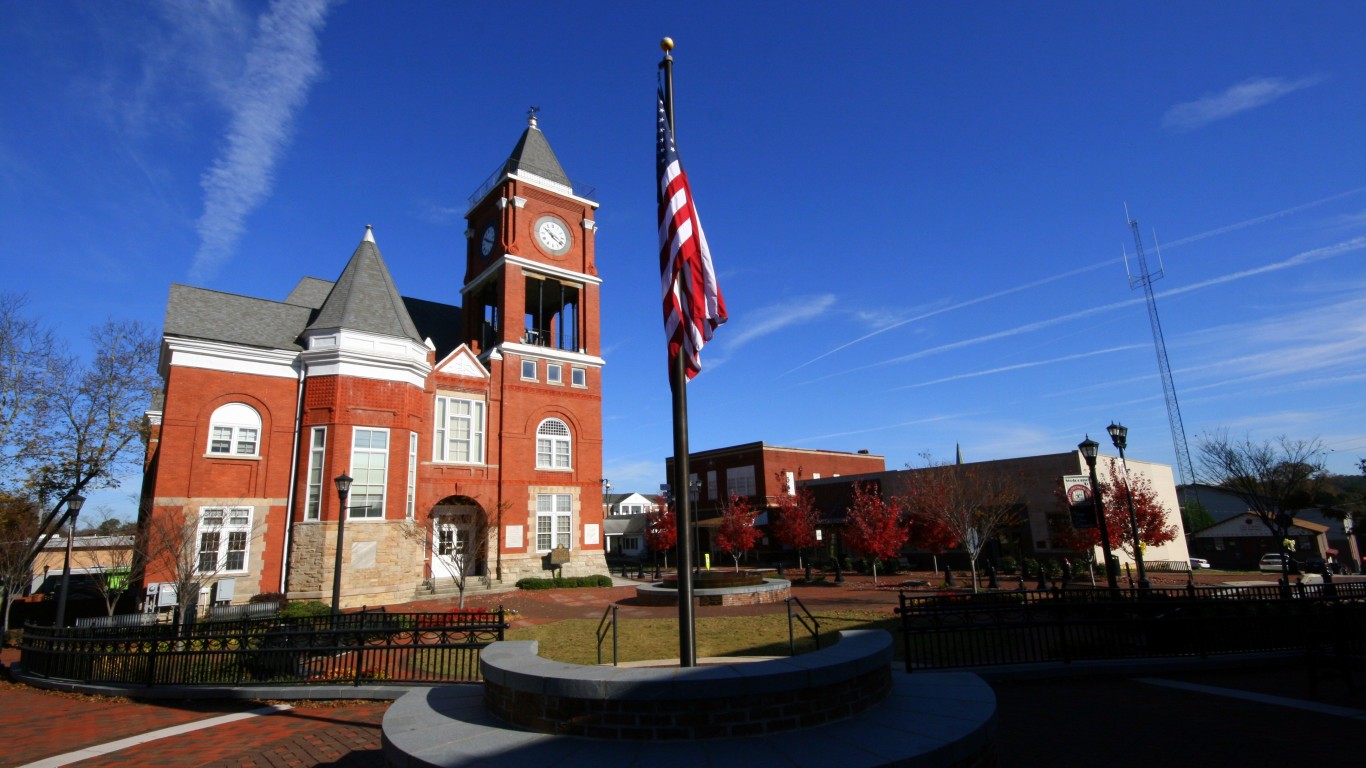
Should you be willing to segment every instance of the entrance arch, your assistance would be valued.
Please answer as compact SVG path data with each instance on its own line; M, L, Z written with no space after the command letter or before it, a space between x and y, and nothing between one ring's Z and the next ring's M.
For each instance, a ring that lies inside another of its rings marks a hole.
M476 500L462 496L450 496L437 504L431 509L430 566L432 580L437 583L447 581L458 583L464 578L487 575L487 515Z

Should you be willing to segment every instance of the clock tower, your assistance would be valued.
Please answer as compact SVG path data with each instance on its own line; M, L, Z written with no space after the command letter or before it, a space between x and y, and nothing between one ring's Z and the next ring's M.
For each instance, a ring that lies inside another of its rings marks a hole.
M490 375L490 462L496 465L502 517L500 552L504 577L542 576L552 557L567 575L601 573L605 570L602 522L602 367L599 310L601 282L594 263L597 202L569 179L539 128L534 108L528 125L511 154L470 198L462 308L463 334Z

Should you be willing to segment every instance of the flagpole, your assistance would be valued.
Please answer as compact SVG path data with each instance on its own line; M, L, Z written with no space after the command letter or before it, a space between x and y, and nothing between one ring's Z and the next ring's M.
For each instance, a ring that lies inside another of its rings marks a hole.
M695 635L692 568L693 554L691 497L689 484L690 480L685 356L682 349L674 358L670 371L670 385L672 390L674 467L671 483L676 513L675 519L678 545L678 600L680 667L696 667ZM674 46L671 38L664 37L660 45L665 54L659 65L664 77L664 107L670 130L674 129L674 118L672 72L673 61L670 52Z

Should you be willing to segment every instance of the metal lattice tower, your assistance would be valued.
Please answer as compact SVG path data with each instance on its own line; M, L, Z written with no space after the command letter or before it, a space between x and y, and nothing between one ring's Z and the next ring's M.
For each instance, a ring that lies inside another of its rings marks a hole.
M1154 272L1149 270L1137 221L1131 218L1126 203L1125 214L1135 242L1138 271L1137 276L1129 270L1127 252L1125 256L1126 271L1131 289L1142 287L1144 291L1166 405L1180 485L1189 486L1196 482L1176 392L1172 377L1152 283L1164 276L1159 253L1159 268Z

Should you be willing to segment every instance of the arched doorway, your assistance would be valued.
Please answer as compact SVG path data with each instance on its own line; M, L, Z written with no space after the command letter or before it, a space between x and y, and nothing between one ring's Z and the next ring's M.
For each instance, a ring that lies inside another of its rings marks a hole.
M431 525L430 551L431 559L431 576L434 582L459 583L462 579L487 574L487 518L481 506L469 497L453 496L445 499L433 507L430 515Z

